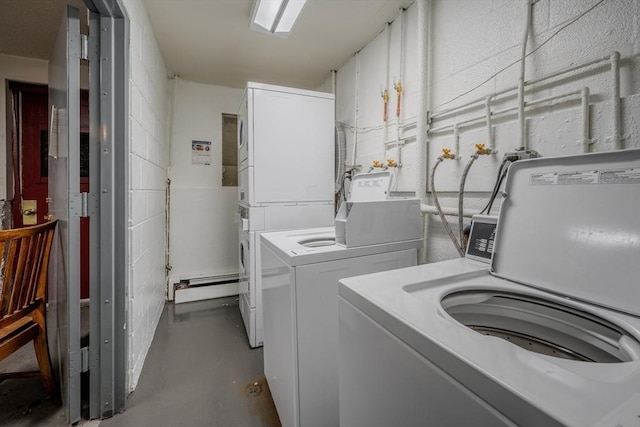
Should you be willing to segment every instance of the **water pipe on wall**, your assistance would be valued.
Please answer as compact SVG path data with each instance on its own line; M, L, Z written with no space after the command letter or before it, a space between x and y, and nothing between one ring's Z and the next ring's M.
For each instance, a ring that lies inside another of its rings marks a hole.
M356 168L356 158L358 135L358 121L359 105L358 107L359 99L359 50L355 55L355 89L354 112L354 137L352 151L352 168Z
M524 94L525 82L525 68L526 50L531 23L532 8L533 6L531 0L525 0L526 4L526 19L521 54L519 79L518 84L518 111L519 133L519 147L526 149L527 147L526 129L525 108Z
M388 138L388 122L389 88L390 71L391 39L391 25L388 21L385 25L385 29L387 41L386 52L385 80L381 95L383 99L383 114L384 130L382 148L382 155L383 160L386 156L386 144L384 143Z
M622 149L622 145L620 103L621 105L620 90L620 74L619 70L620 56L619 52L614 51L606 56L595 58L586 62L557 71L546 75L541 78L525 81L525 87L533 86L539 83L546 82L571 73L598 66L604 63L608 63L610 67L611 79L611 84L610 95L612 103L612 144L614 149ZM513 86L483 97L472 100L458 106L442 110L432 113L430 117L433 122L455 114L473 110L483 106L485 109L485 121L488 116L486 111L489 107L487 101L494 102L498 101L500 97L509 96L509 94L518 89L518 86ZM433 128L429 133L436 133L448 129L452 129L452 124L438 128ZM479 120L479 117L474 119L465 121L465 125ZM505 110L498 112L493 112L492 117L494 117ZM493 132L491 135L490 146L493 141ZM531 105L531 103L526 103L525 107ZM514 109L507 109L511 111Z
M455 131L457 127L458 133L462 127L473 126L487 121L487 118L494 119L498 116L506 115L520 109L516 106L493 111L489 110L483 114L472 117L459 122L452 123L430 129L429 134L431 135L448 131ZM556 105L562 102L572 100L582 96L583 89L572 91L562 94L525 102L525 108L529 108L531 109L541 107L547 105Z
M490 95L486 97L485 106L485 111L487 134L487 143L489 144L489 148L493 154L496 154L495 143L493 132L492 116L491 109L491 101L493 97Z
M418 79L417 86L418 99L417 112L416 165L416 189L415 196L422 200L426 197L427 189L426 173L427 169L428 149L428 138L427 134L429 125L428 120L430 96L428 92L428 81L431 71L429 68L429 44L431 39L430 35L429 20L430 16L431 0L417 0L418 29L417 34L418 63L417 72ZM423 262L427 263L428 231L428 218L423 214L423 239L422 258Z
M612 137L613 149L616 150L623 148L621 139L621 116L620 109L621 105L620 92L620 74L619 70L620 64L620 56L619 52L614 52L610 57L611 74L612 82L612 92L611 96L612 100L612 105L613 133Z
M582 142L583 152L588 153L590 150L591 141L590 136L590 115L589 100L590 92L588 87L583 87L581 91L581 99L582 121Z

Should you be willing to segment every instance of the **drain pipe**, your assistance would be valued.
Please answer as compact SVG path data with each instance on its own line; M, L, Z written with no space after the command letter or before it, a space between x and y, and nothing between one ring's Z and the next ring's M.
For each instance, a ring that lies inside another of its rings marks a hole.
M418 24L418 39L417 44L419 61L418 62L417 77L418 75L417 89L418 95L416 141L416 191L415 196L422 201L426 199L427 188L428 146L427 136L428 128L429 100L428 85L430 74L428 56L429 54L428 49L430 40L429 33L429 24L431 0L417 0ZM423 214L423 240L422 259L423 263L427 263L428 231L428 225L429 219L427 215Z

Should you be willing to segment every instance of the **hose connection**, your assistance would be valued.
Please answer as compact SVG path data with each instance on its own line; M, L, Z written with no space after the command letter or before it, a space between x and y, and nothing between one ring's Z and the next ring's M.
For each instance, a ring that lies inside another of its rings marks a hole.
M455 154L451 152L451 149L445 148L442 149L442 154L441 158L444 159L450 159L452 160L456 158L456 156Z
M476 151L475 154L480 155L487 155L491 154L492 151L491 148L487 148L486 149L485 144L475 144Z

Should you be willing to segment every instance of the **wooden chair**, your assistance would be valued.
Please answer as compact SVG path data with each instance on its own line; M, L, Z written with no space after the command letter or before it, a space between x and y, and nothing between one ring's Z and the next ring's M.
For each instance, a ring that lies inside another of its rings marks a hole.
M56 225L56 220L44 224L17 229L0 230L0 263L2 281L0 283L0 362L32 340L39 367L39 372L0 373L0 382L9 378L20 378L41 376L49 396L57 396L57 389L53 374L47 343L45 304L47 288L47 273L50 254Z

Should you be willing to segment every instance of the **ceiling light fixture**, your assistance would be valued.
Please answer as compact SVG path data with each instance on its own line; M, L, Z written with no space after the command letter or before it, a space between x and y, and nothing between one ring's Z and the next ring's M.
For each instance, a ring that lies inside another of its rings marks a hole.
M250 29L257 31L270 33L280 37L287 37L307 0L255 0L251 15Z

